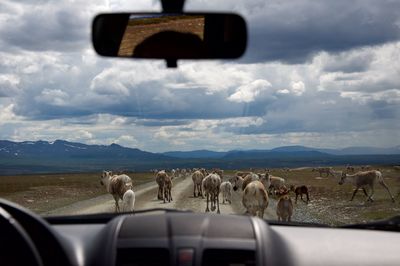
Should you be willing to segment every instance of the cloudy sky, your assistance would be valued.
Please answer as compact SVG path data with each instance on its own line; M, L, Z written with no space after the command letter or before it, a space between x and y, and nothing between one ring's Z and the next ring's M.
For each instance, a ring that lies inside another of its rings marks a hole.
M153 151L207 149L218 150L271 148L284 145L304 145L317 147L373 146L386 147L400 145L400 0L335 1L229 0L218 1L188 0L185 7L187 11L226 11L240 13L247 21L249 34L248 51L239 61L180 61L178 69L167 69L162 61L107 59L95 55L90 42L91 19L99 12L124 11L160 11L160 3L154 0L117 1L81 0L1 0L0 5L0 138L14 141L63 139L91 144L117 144Z

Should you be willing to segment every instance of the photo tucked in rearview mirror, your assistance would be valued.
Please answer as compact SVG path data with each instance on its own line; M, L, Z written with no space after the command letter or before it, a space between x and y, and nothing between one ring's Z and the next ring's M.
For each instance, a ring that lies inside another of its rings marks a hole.
M247 39L246 23L241 16L234 14L196 14L192 13L178 14L152 13L118 13L116 14L103 14L96 16L93 22L92 33L93 44L97 53L103 56L161 59L220 59L239 58L246 50Z

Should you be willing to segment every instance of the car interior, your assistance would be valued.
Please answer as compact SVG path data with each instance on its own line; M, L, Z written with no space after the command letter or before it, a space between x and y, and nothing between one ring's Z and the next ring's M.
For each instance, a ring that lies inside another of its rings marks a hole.
M150 265L169 265L192 266L218 265L222 266L245 265L393 265L399 265L400 261L399 245L400 239L398 219L394 219L389 223L376 222L360 227L350 225L339 227L332 227L310 223L270 221L247 215L233 215L206 213L169 209L158 209L138 210L132 213L107 213L43 217L8 200L0 199L0 265L115 265L119 266ZM91 35L94 49L101 56L165 60L167 67L176 68L180 59L222 59L227 60L240 57L246 51L247 37L246 22L239 14L227 13L183 13L184 0L162 0L163 13L106 13L97 15L93 20ZM162 32L153 32L141 42L126 44L128 48L124 52L122 48L132 17L146 25L146 19L160 19L164 14L173 14L176 21L182 21L188 17L201 20L204 25L200 31L192 32L180 32L172 28Z

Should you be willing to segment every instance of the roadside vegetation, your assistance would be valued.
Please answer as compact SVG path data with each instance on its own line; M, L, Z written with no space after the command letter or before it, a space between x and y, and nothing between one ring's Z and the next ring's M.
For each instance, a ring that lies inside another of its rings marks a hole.
M350 201L354 188L351 184L338 185L340 177L325 176L319 177L319 172L312 172L310 168L296 168L286 171L279 169L272 169L271 174L285 178L288 184L303 185L308 186L310 193L310 203L307 205L299 199L295 207L295 212L297 217L297 221L301 221L303 214L314 218L313 221L330 225L340 225L352 223L359 223L388 218L396 215L400 215L400 171L390 167L375 166L371 169L378 169L382 172L385 182L389 187L391 192L395 198L396 202L392 203L390 197L385 189L377 182L375 184L374 202L367 202L364 193L360 190L356 195L353 201ZM345 167L334 167L333 171L343 171ZM296 197L291 192L292 200Z
M80 201L93 198L107 193L105 189L100 183L100 179L101 173L83 173L73 174L69 173L67 174L49 174L27 175L22 175L0 176L0 197L12 201L37 213L41 213L68 205ZM155 180L153 173L133 173L127 172L127 174L132 177L134 181L134 185L138 185Z

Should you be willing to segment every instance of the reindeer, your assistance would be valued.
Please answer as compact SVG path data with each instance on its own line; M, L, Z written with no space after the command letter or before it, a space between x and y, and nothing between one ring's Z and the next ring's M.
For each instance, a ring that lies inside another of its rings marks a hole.
M209 212L210 211L209 206L209 200L211 203L211 211L215 211L215 209L217 209L217 213L220 213L219 202L219 196L221 183L221 179L219 175L217 174L208 174L202 181L202 190L206 197L207 201L206 200L207 203L205 212Z
M297 186L291 185L290 187L290 191L292 191L296 194L295 203L296 204L297 204L297 200L299 195L300 195L301 200L307 204L308 204L309 200L309 190L307 186L303 185ZM307 199L307 201L303 200L303 194L305 194Z
M278 221L286 221L290 222L291 221L291 217L293 214L293 204L289 194L289 190L284 186L278 189L277 195L279 196L278 204L277 202L276 212L278 217Z
M130 177L124 174L120 175L115 175L110 171L103 171L101 178L100 183L106 187L107 192L109 192L113 197L115 201L115 211L118 212L120 211L119 203L118 202L123 199L123 196L127 190L132 190L133 184L132 186L132 181Z
M384 181L381 172L376 170L369 171L359 172L352 175L346 174L348 173L343 172L342 176L339 182L339 185L343 185L346 181L354 185L355 189L350 200L351 201L353 200L359 188L363 188L362 189L367 198L367 201L373 202L374 188L375 180L378 180L379 184L385 188L389 194L393 202L396 202L388 187ZM367 186L371 189L371 193L369 196L366 190Z

